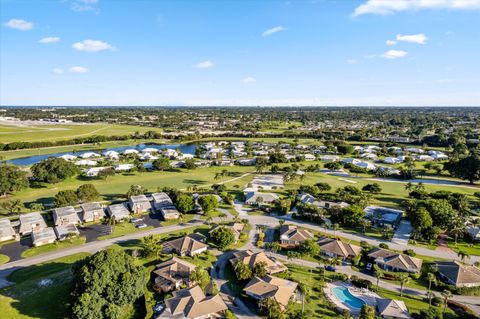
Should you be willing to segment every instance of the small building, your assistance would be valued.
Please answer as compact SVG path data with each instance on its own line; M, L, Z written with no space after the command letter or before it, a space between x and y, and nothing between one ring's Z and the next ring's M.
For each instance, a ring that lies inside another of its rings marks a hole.
M32 242L33 246L37 247L48 244L54 243L57 238L53 228L49 227L48 228L44 228L40 230L32 232Z
M162 216L165 220L171 220L180 218L180 213L175 206L171 205L173 206L165 206L159 209Z
M127 163L125 164L118 164L114 165L114 170L118 172L119 171L129 171L133 169L135 165Z
M99 203L95 202L90 202L92 203L86 203L81 205L81 210L82 210L81 214L83 223L84 222L96 222L103 218L105 214L103 207Z
M420 273L423 260L421 259L398 253L385 249L379 248L375 248L366 255L371 258L377 265L385 270L389 271L393 271L415 273Z
M84 159L82 160L77 161L76 160L75 165L80 166L96 166L97 164L97 162L92 160Z
M58 157L61 158L67 161L72 161L78 158L77 157L77 156L70 154L65 154Z
M130 216L130 212L125 205L126 204L120 203L122 204L117 204L111 205L107 207L107 213L109 217L114 218L118 221L121 220L128 218Z
M277 194L273 193L272 193L271 193L249 192L251 193L247 193L245 203L249 205L260 204L258 205L265 204L270 204L274 202L276 200L280 198Z
M69 225L64 225L56 226L54 229L57 238L61 241L66 239L70 236L75 235L73 236L77 236L81 235L77 228L74 224L67 224Z
M24 235L29 234L36 231L40 231L46 228L47 228L46 222L45 221L42 216L39 212L31 212L33 213L21 214L19 218L20 224L19 233L20 235Z
M298 228L297 226L291 225L282 225L280 228L280 242L283 247L296 247L300 245L307 240L314 239L314 235L309 231L305 229Z
M233 266L238 260L248 265L252 269L255 264L259 262L264 262L266 265L266 269L268 274L273 274L281 272L286 271L288 268L278 261L274 259L269 257L263 252L254 253L252 250L248 250L244 251L239 251L234 253L234 257L230 261Z
M144 194L130 197L129 201L129 205L131 209L131 210L134 214L138 214L145 213L151 210L151 204L147 197Z
M170 206L174 206L172 199L164 192L159 192L161 193L154 193L152 194L153 202L153 207L155 210L159 210L163 207Z
M321 254L328 257L335 258L339 258L343 260L347 260L352 259L356 257L361 253L362 249L360 246L354 245L349 243L345 243L340 240L329 238L321 238L318 242L320 249Z
M441 278L448 284L453 285L457 287L476 287L480 286L480 269L474 266L468 265L463 264L457 261L437 261L436 264L438 269L438 273Z
M163 248L164 253L171 253L173 252L180 256L188 256L192 257L207 251L208 245L200 241L195 236L190 235L171 240L164 243Z
M298 284L292 281L268 275L261 278L257 277L252 278L243 290L249 296L257 300L262 300L266 298L274 298L284 310L288 305L289 301L295 294Z
M400 222L403 215L403 211L385 207L375 206L368 206L364 209L365 217L372 221L373 225L381 227L388 225L392 226L392 228L396 229Z
M200 319L207 319L222 318L224 317L224 313L228 308L220 295L206 297L206 296L200 287L197 284L196 286L172 292L173 296L165 300L166 310L162 315L165 318Z
M98 154L94 152L86 152L82 154L79 157L83 159L87 159L91 158L100 157L100 154Z
M72 206L68 206L66 207L62 207L54 209L53 215L53 219L55 226L63 226L71 224L75 225L81 222L76 211L74 207Z
M154 288L157 292L164 293L169 292L175 290L179 288L183 285L190 286L191 283L189 279L190 274L196 269L196 266L188 262L176 257L172 257L172 258L155 266L156 269L153 271L154 283Z
M381 298L376 298L376 309L380 317L386 319L410 319L411 317L406 306L404 302L400 300L387 299Z
M7 218L3 218L1 219L0 220L0 242L11 240L15 238L16 234L13 228L9 219Z

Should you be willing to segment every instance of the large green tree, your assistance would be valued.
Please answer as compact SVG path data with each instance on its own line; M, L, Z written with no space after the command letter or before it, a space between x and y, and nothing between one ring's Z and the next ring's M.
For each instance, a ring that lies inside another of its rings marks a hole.
M61 207L73 205L77 204L78 200L77 193L73 190L62 190L55 195L54 200L56 207Z
M205 214L206 213L210 212L218 208L219 203L217 199L215 196L211 195L203 195L205 196L201 196L198 200L198 202Z
M147 279L146 270L140 265L136 265L132 257L127 254L122 250L114 249L108 249L99 252L85 259L74 266L73 271L72 300L69 318L78 319L116 319L121 317L121 312L122 308L133 303L143 295Z
M469 156L462 158L458 160L452 160L448 162L444 165L444 168L449 171L452 176L462 179L467 180L472 184L476 181L480 180L480 155L474 154Z
M84 184L80 186L79 186L76 192L78 199L84 202L92 201L97 199L98 198L100 194L99 193L93 184Z
M4 196L8 194L8 193L12 193L23 189L28 187L28 181L26 176L26 172L21 170L13 165L4 164L0 164L0 196Z
M177 197L176 205L178 210L183 213L186 213L192 211L194 207L194 202L193 198L189 195L184 194Z
M47 159L33 165L32 164L31 170L33 177L38 181L50 183L57 183L68 178L73 176L79 173L79 171L75 164L67 161L61 158L51 157Z
M152 164L155 169L158 170L162 171L167 170L171 168L169 159L165 157L161 157L161 158L154 160Z
M210 234L210 238L215 245L217 245L219 249L223 250L229 246L230 245L234 243L235 239L233 232L231 229L226 227L220 226L213 230Z

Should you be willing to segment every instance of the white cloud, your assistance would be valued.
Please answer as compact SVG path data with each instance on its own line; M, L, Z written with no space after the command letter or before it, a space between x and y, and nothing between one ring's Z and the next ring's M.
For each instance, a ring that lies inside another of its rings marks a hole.
M54 68L52 71L53 73L59 75L64 73L64 72L63 70L58 68Z
M44 44L55 43L60 41L60 38L58 37L45 37L41 39L37 42Z
M391 15L397 12L430 9L441 9L464 10L473 10L480 9L480 0L368 0L356 8L353 14L355 16L366 14Z
M117 49L108 43L102 41L96 40L92 40L88 39L81 42L77 42L72 45L73 48L79 51L92 52L96 52L106 50L114 51Z
M420 34L406 35L397 34L396 39L397 41L401 41L420 44L425 44L426 40L428 39L424 34Z
M262 34L263 37L267 37L275 33L285 31L288 29L282 26L277 26L272 28L271 28L264 31Z
M215 65L214 64L212 61L206 60L208 61L203 61L196 64L195 67L199 69L204 69L211 68Z
M85 73L89 71L88 68L80 66L75 66L70 68L70 72L77 73Z
M12 19L7 22L3 25L9 28L15 29L23 31L31 30L33 28L34 24L31 22L26 21L22 19Z
M386 45L391 46L397 44L397 41L391 40L387 40L386 43Z
M255 83L256 81L257 80L253 77L249 76L241 80L244 83Z
M387 59L395 59L405 57L408 53L408 52L400 50L390 50L386 52L381 56Z
M356 64L357 62L357 60L355 59L350 59L346 60L346 63L351 64Z
M74 11L79 12L92 11L96 11L96 13L100 13L96 6L98 4L98 0L73 0L70 7Z

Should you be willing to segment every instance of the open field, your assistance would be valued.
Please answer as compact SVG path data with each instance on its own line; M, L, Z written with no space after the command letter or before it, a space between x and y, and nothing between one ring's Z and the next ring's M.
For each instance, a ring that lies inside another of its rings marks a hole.
M94 124L76 124L30 125L26 126L20 125L16 126L10 125L0 125L0 143L21 142L50 141L66 140L81 137L86 137L96 135L114 136L115 135L125 135L137 132L143 133L147 131L162 131L158 128L138 126L120 125L104 123L98 123Z
M0 290L0 306L2 318L17 319L30 319L34 318L51 319L63 318L67 307L71 278L70 267L75 262L89 255L85 253L81 253L56 260L45 264L41 264L19 270L15 272L8 278L16 284Z
M68 248L73 246L80 245L84 244L86 242L86 238L84 237L78 237L70 240L58 241L54 242L54 243L32 248L28 249L22 253L22 257L25 258L36 256L38 255L56 250Z

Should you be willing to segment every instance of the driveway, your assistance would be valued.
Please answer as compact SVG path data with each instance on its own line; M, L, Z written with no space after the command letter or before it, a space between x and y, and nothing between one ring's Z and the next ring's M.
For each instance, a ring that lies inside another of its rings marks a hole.
M22 259L21 254L28 249L31 248L32 244L31 237L29 236L27 237L23 237L20 241L16 241L11 243L5 244L4 245L0 247L0 254L6 255L10 258L10 262Z
M411 232L413 228L410 222L406 220L402 220L397 228L397 229L392 240L392 242L397 244L400 245L407 246L409 241Z

